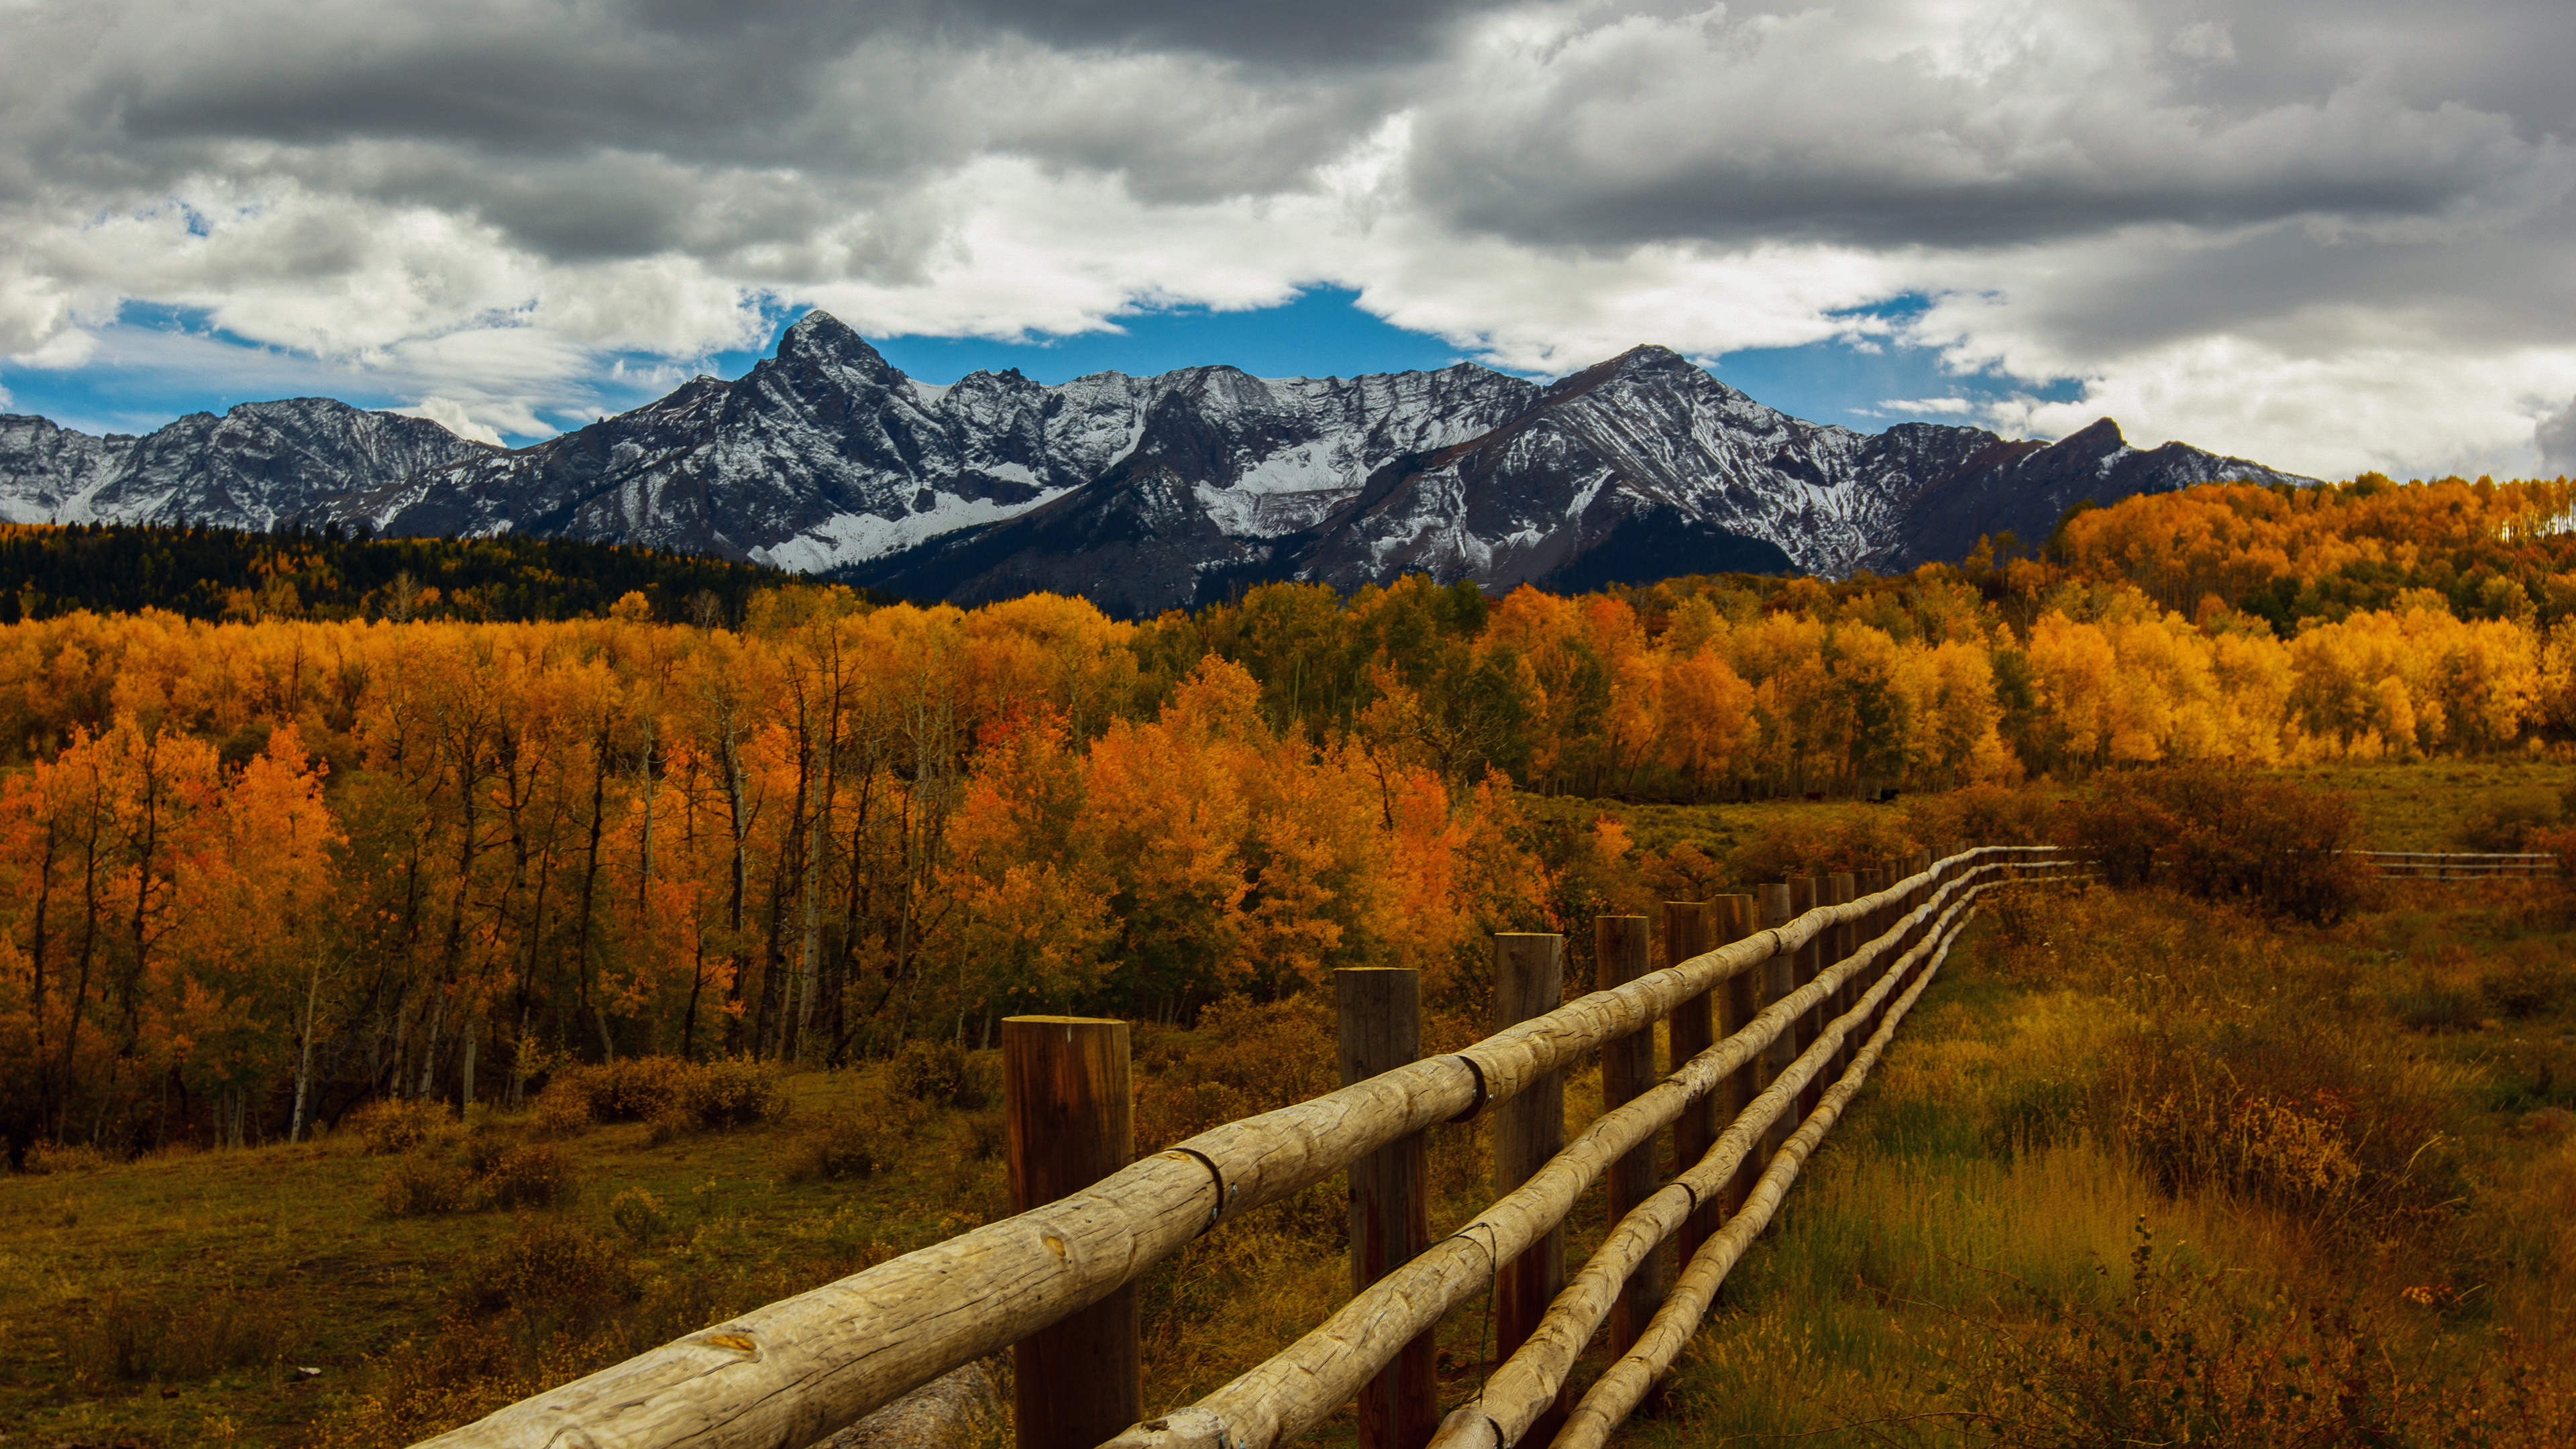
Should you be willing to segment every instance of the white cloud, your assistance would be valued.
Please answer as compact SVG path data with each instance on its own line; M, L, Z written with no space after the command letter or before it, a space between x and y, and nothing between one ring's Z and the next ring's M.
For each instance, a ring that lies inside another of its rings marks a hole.
M37 370L62 371L77 368L89 362L98 352L98 334L87 330L72 328L53 332L27 351L11 354L8 359L13 364Z
M497 430L475 419L465 405L449 398L429 397L415 405L390 408L385 411L427 419L436 423L458 436L499 446L504 440Z
M1966 398L1956 396L1927 399L1883 399L1878 406L1883 413L1902 415L1965 415L1978 411L1977 404Z
M1290 26L1156 0L1063 9L978 0L917 24L891 8L774 1L723 19L559 0L376 4L37 0L14 8L0 83L0 350L14 367L139 366L419 399L422 414L516 435L683 378L711 354L756 345L782 307L824 304L866 332L1012 337L1110 328L1142 306L1266 307L1316 282L1354 287L1367 310L1516 371L1558 373L1650 341L1699 357L1820 342L1937 347L1953 369L2035 395L2074 379L2080 402L2003 404L1998 422L2055 431L2112 411L2137 438L2177 437L2307 472L2531 466L2538 420L2576 389L2558 320L2576 311L2565 255L2576 117L2548 59L2576 46L2576 11L2501 0L2431 10L2384 0L2209 5L2181 0L1747 0L1734 4L1327 5ZM220 335L154 342L120 310L177 307ZM1964 396L1888 401L1888 409L1961 417ZM1904 323L1873 311L1901 297L1931 302Z

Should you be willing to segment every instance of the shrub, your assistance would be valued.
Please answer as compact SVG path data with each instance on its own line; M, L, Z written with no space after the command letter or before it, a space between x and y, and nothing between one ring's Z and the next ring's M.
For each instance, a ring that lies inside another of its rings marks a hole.
M1889 859L1921 848L1908 826L1912 818L1883 811L1826 820L1804 815L1787 816L1767 826L1754 840L1733 852L1728 859L1729 874L1740 886L1806 878L1829 873L1880 868Z
M39 1141L29 1148L24 1158L24 1171L32 1175L58 1175L98 1170L109 1165L111 1159L96 1147L88 1144L59 1144Z
M541 1133L554 1136L567 1135L587 1128L593 1120L589 1095L585 1084L565 1074L560 1074L537 1095L534 1113L534 1127Z
M464 1207L469 1195L468 1175L458 1168L424 1155L411 1155L398 1160L382 1180L375 1194L378 1205L387 1215L397 1217L423 1216L456 1212Z
M916 1040L905 1044L895 1059L894 1074L897 1089L908 1098L933 1105L948 1105L971 1108L982 1105L986 1098L980 1082L976 1080L965 1051L954 1043Z
M2466 1195L2456 1145L2445 1132L2445 1106L2400 1079L2379 1050L2356 1056L2332 1038L2311 1034L2292 1037L2237 1032L2198 1042L2167 1033L2136 1037L2104 1078L2106 1127L2167 1194L2206 1189L2245 1195L2296 1211L2329 1232L2378 1238L2439 1225Z
M539 1119L558 1130L593 1122L648 1121L673 1107L696 1068L682 1059L669 1057L634 1057L593 1065L573 1065L557 1072L540 1095Z
M609 1214L612 1224L640 1249L670 1233L670 1222L659 1199L643 1188L635 1187L619 1193L610 1203Z
M1965 787L1942 795L1911 797L1904 807L1911 838L1937 847L1958 840L1974 846L2057 843L2058 818L2053 803L2041 794L1986 784Z
M443 1102L424 1099L410 1100L386 1098L367 1103L352 1114L351 1125L357 1131L366 1152L377 1155L400 1155L445 1138L453 1131L454 1117Z
M502 1149L477 1168L476 1196L486 1205L503 1208L550 1207L569 1201L575 1194L579 1183L569 1161L555 1146L533 1144Z
M871 1114L844 1111L828 1120L819 1130L805 1135L790 1152L785 1167L785 1177L792 1182L860 1179L891 1168L897 1162L896 1147L902 1126Z
M576 1313L635 1295L637 1284L626 1255L613 1243L558 1217L520 1218L511 1236L465 1262L450 1291L458 1307L470 1313L491 1314L514 1308L537 1308L549 1314Z
M1202 1012L1196 1032L1157 1035L1138 1056L1144 1071L1136 1085L1133 1135L1140 1151L1168 1146L1232 1120L1328 1093L1340 1084L1330 1002L1322 993L1308 993L1267 1004L1236 997L1213 1003Z
M2321 925L2339 921L2360 905L2369 885L2369 869L2354 852L2359 842L2359 817L2344 797L2203 764L2143 770L2109 778L2093 801L2073 812L2071 842L2092 853L2113 885L2135 885L2157 876L2185 893L2217 900L2241 900L2268 913Z
M2013 1449L2121 1444L2308 1445L2407 1443L2400 1424L2422 1405L2424 1385L2407 1382L2375 1333L2344 1311L2273 1303L2258 1312L2219 1297L2220 1275L2203 1277L2159 1261L2143 1219L2138 1227L2128 1290L2103 1310L2054 1294L2041 1294L2034 1320L1957 1331L1943 1347L1967 1421L1980 1440Z
M594 1122L642 1121L650 1124L649 1140L657 1145L690 1130L741 1125L784 1117L788 1103L774 1067L756 1062L729 1060L698 1064L671 1057L640 1057L599 1065L569 1067L557 1073L540 1095L537 1110L538 1130L559 1136Z
M710 1129L780 1120L787 1114L788 1102L777 1069L769 1064L738 1059L729 1059L701 1064L678 1076L677 1108L697 1126Z
M668 1057L633 1057L578 1070L586 1086L594 1119L603 1122L648 1121L668 1108L685 1093L689 1079L699 1070L683 1059Z

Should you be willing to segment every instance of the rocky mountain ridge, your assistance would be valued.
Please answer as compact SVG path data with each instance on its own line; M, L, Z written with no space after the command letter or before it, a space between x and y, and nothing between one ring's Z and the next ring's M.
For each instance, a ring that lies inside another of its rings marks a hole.
M398 535L518 533L650 545L768 563L918 596L970 602L1041 589L1083 594L1120 615L1195 604L1269 577L1316 579L1347 589L1417 571L1503 590L1526 581L1569 587L1726 569L1844 573L1962 556L1984 532L2043 537L2068 505L2224 478L2311 481L2184 446L2131 450L2108 419L2057 443L2015 442L1974 427L1908 423L1874 434L1798 420L1760 403L1664 348L1642 347L1544 386L1474 365L1344 379L1264 379L1218 365L1141 378L1105 372L1049 387L1007 370L933 387L909 379L836 318L812 311L739 380L700 377L654 403L520 450L490 449L418 420L309 398L193 415L143 438L89 438L36 418L0 418L0 517L18 521L191 520L250 528L333 523Z

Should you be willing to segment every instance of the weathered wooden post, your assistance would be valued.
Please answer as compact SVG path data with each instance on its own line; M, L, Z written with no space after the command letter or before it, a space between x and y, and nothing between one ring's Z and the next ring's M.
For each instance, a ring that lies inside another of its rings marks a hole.
M1520 1186L1563 1148L1563 1100L1561 1072L1550 1072L1493 1112L1493 1191L1497 1199ZM1552 933L1496 933L1493 1028L1498 1031L1557 1008L1563 997L1563 937ZM1564 1229L1561 1223L1498 1271L1495 1294L1496 1351L1505 1360L1530 1337L1564 1283ZM1524 1437L1537 1444L1551 1439L1571 1406L1570 1386L1561 1386L1556 1401Z
M1883 906L1872 910L1859 926L1858 935L1862 943L1875 940L1887 930L1891 918L1888 910ZM1859 872L1855 888L1861 897L1874 896L1886 888L1891 878L1885 868ZM1862 995L1886 973L1891 955L1883 951L1856 982L1856 990ZM1883 1013L1883 1009L1872 1013L1856 1033L1864 1040L1873 1033Z
M1836 927L1833 933L1834 946L1829 964L1839 964L1851 957L1863 939L1858 923L1848 922ZM1846 905L1859 898L1857 873L1836 871L1828 877L1830 905ZM1829 997L1824 1014L1827 1021L1837 1018L1861 995L1863 984L1856 976L1848 979ZM1838 1081L1862 1039L1847 1033L1835 1055L1830 1076Z
M1816 979L1829 952L1834 934L1830 928L1818 932L1797 954L1794 986L1801 989ZM1827 878L1818 876L1791 881L1793 914L1802 915L1827 902ZM1821 1037L1825 1013L1821 1001L1799 1015L1795 1032L1795 1055L1801 1055ZM1801 1120L1820 1102L1824 1080L1820 1073L1798 1095L1796 1113Z
M1422 1253L1431 1239L1426 1137L1418 1133L1361 1158L1348 1168L1351 1283L1355 1294ZM1421 1017L1418 971L1399 968L1347 968L1336 971L1340 1081L1345 1087L1418 1060ZM1358 1404L1359 1441L1367 1449L1419 1449L1435 1436L1439 1415L1435 1369L1436 1333L1427 1331L1406 1345L1360 1394Z
M1645 916L1597 916L1596 921L1597 986L1604 990L1645 976L1651 968L1650 923ZM1609 1112L1651 1089L1656 1082L1654 1026L1650 1020L1642 1029L1602 1045L1602 1112ZM1661 1258L1650 1255L1629 1279L1612 1309L1609 1346L1614 1357L1632 1345L1664 1297ZM1650 1137L1610 1166L1606 1184L1608 1222L1615 1224L1656 1190L1655 1145Z
M1765 1008L1796 990L1797 953L1783 951L1774 955L1759 969L1762 979L1757 1011ZM1759 889L1762 929L1777 929L1797 916L1792 886L1785 882L1763 884ZM1794 1024L1783 1029L1763 1055L1759 1085L1766 1090L1798 1056L1798 1030ZM1764 1132L1759 1156L1764 1165L1797 1126L1785 1115Z
M1759 1175L1760 1167L1749 1153L1734 1175L1709 1202L1704 1203L1685 1222L1677 1235L1682 1245L1677 1260L1686 1264L1699 1247L1742 1207ZM1698 1147L1703 1156L1723 1126L1741 1114L1759 1092L1760 1062L1748 1061L1719 1085L1707 1101L1706 1135ZM1761 967L1734 975L1718 988L1719 1005L1717 1031L1720 1040L1741 1030L1760 1010ZM1715 945L1731 944L1754 934L1759 920L1756 896L1731 894L1713 902Z
M1667 962L1677 965L1723 943L1714 923L1724 917L1726 897L1710 903L1667 902L1663 907ZM1668 1068L1674 1071L1720 1039L1716 1002L1726 988L1722 985L1681 1002L1668 1019ZM1714 1093L1684 1108L1672 1129L1673 1154L1671 1176L1679 1176L1704 1157L1721 1126L1721 1094ZM1679 1261L1684 1263L1714 1225L1695 1212L1678 1231Z
M1054 1016L1007 1017L1002 1024L1007 1159L1013 1212L1024 1212L1071 1194L1127 1167L1134 1157L1128 1024L1122 1021ZM1090 1449L1142 1418L1139 1306L1133 1283L1017 1343L1014 1352L1016 1437L1020 1449Z

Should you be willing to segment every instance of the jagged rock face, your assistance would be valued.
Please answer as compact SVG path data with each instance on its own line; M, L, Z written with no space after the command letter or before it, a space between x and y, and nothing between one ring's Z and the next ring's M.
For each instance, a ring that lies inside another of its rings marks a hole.
M1122 616L1204 603L1262 579L1308 578L1349 589L1414 570L1499 591L1527 582L1572 589L1693 572L1888 569L1967 554L1982 533L2042 540L2068 506L2225 478L2308 482L2178 444L2139 452L2106 420L2059 443L2009 442L1977 428L1907 423L1875 435L1795 419L1757 402L1668 350L1645 346L1544 387L1475 366L1349 379L1262 379L1219 365L1139 378L1109 372L1045 387L1011 370L937 387L911 382L846 325L813 311L740 380L697 379L654 404L508 453L456 438L433 424L306 398L187 417L145 438L89 438L36 418L0 417L0 517L26 521L193 519L251 529L335 520L396 534L531 533L743 557L920 597L975 602L1043 589L1084 595Z
M815 311L787 331L776 354L733 383L702 377L657 403L512 454L463 461L334 503L332 515L395 533L531 532L717 553L814 573L866 563L963 528L1002 520L1111 477L1146 480L1229 539L1256 539L1306 525L1341 501L1388 455L1478 433L1518 411L1533 385L1476 367L1352 380L1261 381L1228 367L1193 368L1147 379L1106 372L1050 388L1014 372L974 374L946 388L913 384L845 324ZM1196 533L1156 537L1155 559L1172 567Z
M236 405L223 415L193 413L147 435L95 437L63 429L42 418L0 416L0 516L14 522L190 522L262 531L305 515L336 495L462 458L499 452L419 418L362 410L331 399L301 398Z
M2055 443L1993 441L1958 467L1930 479L1913 496L1877 558L1891 570L1964 557L1983 538L2013 532L2025 548L2047 540L2066 511L2081 501L2106 504L2141 493L2160 493L2217 481L2307 485L2316 481L2239 458L2223 457L2175 442L2145 451L2128 446L2115 422L2106 418Z
M1485 437L1432 456L1406 476L1383 480L1322 538L1302 571L1346 587L1400 568L1498 586L1553 580L1621 533L1683 531L1708 540L1707 570L1763 563L1840 575L1864 560L1885 536L1926 459L1965 458L1994 439L1974 429L1917 427L1898 438L1806 423L1760 404L1667 350L1646 346L1546 388L1525 414Z

